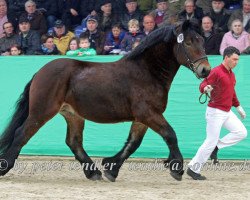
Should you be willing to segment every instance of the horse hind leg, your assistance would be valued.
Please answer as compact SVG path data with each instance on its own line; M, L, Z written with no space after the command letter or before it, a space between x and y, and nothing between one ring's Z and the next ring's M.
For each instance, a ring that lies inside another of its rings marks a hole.
M116 179L118 175L120 168L126 159L132 154L133 154L140 145L146 132L148 127L141 123L137 122L133 122L131 126L130 132L127 141L121 151L116 154L116 155L112 157L104 158L102 162L105 177L109 179L110 181L114 182Z
M60 112L64 117L67 123L67 129L66 144L68 145L75 157L80 163L82 167L86 177L91 180L102 180L102 174L95 165L95 164L88 155L83 148L83 139L82 134L83 136L84 123L84 119L79 116L73 109L70 105L65 105L61 108Z

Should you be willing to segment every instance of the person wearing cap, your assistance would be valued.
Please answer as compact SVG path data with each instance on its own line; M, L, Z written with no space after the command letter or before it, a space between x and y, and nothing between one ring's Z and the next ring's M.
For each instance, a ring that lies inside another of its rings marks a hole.
M18 43L17 43L21 48L23 54L26 55L35 55L40 54L41 47L40 42L40 36L38 32L30 29L31 25L30 26L30 21L25 17L20 17L19 22L19 28L20 32L18 38Z
M20 18L27 18L29 21L31 26L31 30L35 30L35 31L39 32L40 35L45 34L47 31L47 25L46 20L42 13L36 9L36 3L34 1L30 0L29 0L25 2L25 12L22 14L21 14Z
M73 32L68 31L64 24L62 20L56 20L53 29L53 34L52 32L53 37L53 41L59 51L61 55L65 55L65 54L67 50L68 45L71 39L75 36Z
M88 37L90 42L90 48L96 49L97 55L102 55L104 50L103 51L104 47L105 37L105 33L98 29L98 24L97 17L93 16L90 16L87 21L87 30L84 32L80 34L80 38L83 37Z
M248 32L250 32L250 0L243 0L242 7L241 9L236 9L238 10L233 11L229 19L228 24L228 28L230 29L232 22L233 21L236 19L240 19L243 23L243 25L244 29Z
M141 29L142 27L143 15L142 11L138 8L138 5L136 0L126 0L126 10L125 12L120 14L119 18L120 24L121 22L122 28L126 31L128 31L128 23L131 19L135 19L139 21Z
M176 13L173 12L169 10L169 4L167 0L156 0L156 9L149 13L149 15L153 16L155 22L157 26L157 27L161 27L165 25L169 25L175 23L177 21L177 17Z
M212 8L208 14L211 18L213 21L214 31L218 33L223 33L223 34L227 32L228 30L228 26L227 28L228 21L230 17L230 13L224 8L225 4L224 0L212 0L211 4L212 6Z

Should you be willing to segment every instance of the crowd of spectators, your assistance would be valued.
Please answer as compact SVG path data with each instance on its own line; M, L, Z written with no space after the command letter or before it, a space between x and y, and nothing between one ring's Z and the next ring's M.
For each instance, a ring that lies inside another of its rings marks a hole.
M79 56L90 55L127 54L140 43L141 40L154 30L162 26L174 24L187 19L195 19L200 25L201 34L205 42L205 50L208 55L217 55L222 54L223 50L228 46L234 46L239 49L241 53L250 54L250 0L0 0L0 56L15 55L60 55Z

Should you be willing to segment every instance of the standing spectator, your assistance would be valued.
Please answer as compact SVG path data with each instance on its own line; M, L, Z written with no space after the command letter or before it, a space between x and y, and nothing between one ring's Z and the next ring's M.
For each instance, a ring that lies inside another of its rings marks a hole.
M118 21L117 17L112 11L112 7L111 0L103 0L101 4L100 5L101 10L98 14L98 25L100 30L106 33L111 30L111 26Z
M147 35L151 32L156 29L156 24L154 20L154 17L151 15L145 15L143 19L143 32L145 36Z
M52 32L53 37L53 41L59 51L61 55L65 55L70 40L74 37L74 33L71 32L67 30L67 29L62 21L63 20L56 20L53 29L53 34Z
M125 33L126 32L122 31L120 24L115 24L112 26L112 30L107 34L106 40L104 46L104 54L119 54L121 50L121 42L123 39L125 35Z
M244 51L250 44L249 39L249 33L246 32L243 27L243 23L238 19L235 19L232 23L230 31L224 34L220 47L220 54L223 55L224 49L229 46L233 46L237 48L240 52Z
M169 4L168 4L167 0L157 0L156 2L156 6L157 8L151 12L150 13L154 18L155 24L156 22L157 27L161 27L161 26L173 24L177 19L177 15L168 9Z
M26 55L33 55L40 54L40 37L39 33L35 31L30 29L31 25L30 26L30 21L25 17L20 17L19 22L19 28L20 32L18 38L18 43L17 43L21 48L23 54Z
M195 6L194 0L186 0L184 4L184 10L179 13L179 19L182 20L186 20L193 19L193 18L198 20L198 22L201 22L201 20L204 14L203 13L202 9L198 7Z
M22 52L20 46L16 45L12 45L10 48L10 55L13 56L17 56L21 55Z
M37 10L36 9L36 3L34 2L35 1L29 0L25 3L25 12L22 14L21 14L20 18L26 18L30 21L31 29L36 31L41 35L46 33L47 31L47 26L45 18L41 12Z
M80 8L81 0L58 0L58 8L61 13L62 19L62 20L67 28L70 30L72 30L78 25L80 25L82 17L80 12Z
M202 35L204 39L205 43L204 42L205 51L207 55L218 55L221 53L219 52L221 41L223 36L224 35L220 33L216 33L213 28L213 22L210 16L204 16L202 19Z
M59 55L59 52L56 46L53 41L53 36L45 34L43 36L42 34L41 41L42 45L41 46L41 53L44 55Z
M98 55L101 55L103 52L104 44L105 40L105 36L104 32L103 32L98 29L98 25L97 18L94 16L92 16L88 18L87 23L87 31L83 32L80 36L80 38L83 37L88 37L91 45L89 46L94 49L95 49Z
M234 11L233 12L230 17L228 22L228 26L229 30L231 26L233 20L238 19L239 19L243 22L243 26L246 31L249 32L250 32L250 0L243 0L243 5L242 9L238 9Z
M138 20L134 19L131 19L128 23L129 30L128 34L127 32L121 43L121 50L120 54L124 55L127 54L132 51L134 42L135 43L139 43L145 36L140 31L139 24Z
M143 14L138 7L137 1L135 0L126 0L126 8L127 8L125 12L120 14L120 21L123 29L127 31L128 31L128 23L131 19L135 19L139 21L140 25L140 27L142 27L143 15Z
M214 23L214 29L215 31L221 33L219 32L224 33L228 31L228 26L227 26L230 16L229 12L225 9L224 8L225 4L224 0L212 0L212 8L210 12L209 11L209 16L210 16Z
M53 0L33 0L36 2L37 8L45 17L46 19L48 28L52 28L54 25L55 20L56 22L56 16L58 12L57 3L57 1Z
M8 55L9 53L8 49L12 46L12 45L17 44L18 39L18 35L14 33L14 28L11 22L5 22L3 25L4 34L5 36L1 38L0 39L0 54L3 55Z

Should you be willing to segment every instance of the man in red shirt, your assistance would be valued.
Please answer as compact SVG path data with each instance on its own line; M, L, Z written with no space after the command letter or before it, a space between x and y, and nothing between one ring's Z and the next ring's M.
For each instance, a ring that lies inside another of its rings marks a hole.
M219 149L233 145L244 139L247 135L247 131L245 127L241 121L231 110L232 106L236 107L238 112L243 120L246 116L246 113L240 105L235 91L235 87L236 81L235 76L232 70L237 64L239 60L240 51L235 47L229 46L224 51L222 64L212 69L209 75L200 85L200 89L201 93L207 93L211 92L211 98L208 104L206 112L206 117L207 125L206 130L207 134L206 138L204 142L200 147L193 159L192 159L188 165L187 174L195 180L205 180L207 177L201 175L200 172L202 167L206 162L213 151L213 158L217 160L217 153L218 149ZM220 139L220 131L223 126L225 128L230 131L227 135Z

